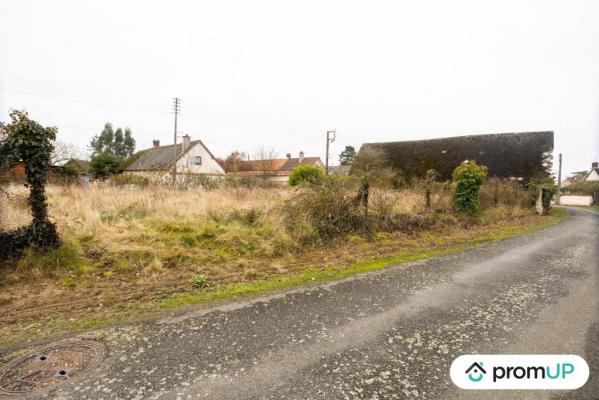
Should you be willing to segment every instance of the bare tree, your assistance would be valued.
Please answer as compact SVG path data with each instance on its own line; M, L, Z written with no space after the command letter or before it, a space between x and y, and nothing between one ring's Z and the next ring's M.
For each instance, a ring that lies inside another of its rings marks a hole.
M390 177L391 172L387 165L388 163L386 153L381 149L374 147L363 147L355 158L351 168L351 173L361 177L365 177L370 180L373 179L379 181L378 183L382 183Z
M79 147L73 144L59 141L54 141L54 150L51 156L51 165L62 165L72 159L82 159L86 158L85 152Z
M245 162L248 158L246 153L236 150L228 155L225 160L222 161L222 164L226 172L236 172L240 171L247 170L247 165Z
M275 164L275 160L277 156L277 152L271 147L266 148L263 143L256 151L254 158L257 161L261 171L264 178L274 175Z

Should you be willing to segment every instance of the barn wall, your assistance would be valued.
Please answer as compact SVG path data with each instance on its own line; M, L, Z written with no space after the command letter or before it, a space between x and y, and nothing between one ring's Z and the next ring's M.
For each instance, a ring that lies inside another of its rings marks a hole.
M561 195L560 198L560 205L579 206L590 206L593 201L593 197L589 195Z

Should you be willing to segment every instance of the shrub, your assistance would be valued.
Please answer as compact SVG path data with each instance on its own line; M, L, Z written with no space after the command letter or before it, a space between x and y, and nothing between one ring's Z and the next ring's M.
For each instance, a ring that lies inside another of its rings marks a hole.
M96 178L104 179L118 172L121 159L116 156L108 154L100 154L92 157L90 161L90 165Z
M322 170L318 167L313 165L301 165L294 168L291 175L289 179L289 184L292 186L296 186L303 183L313 184L321 182L324 175Z
M456 211L471 215L475 215L479 212L480 190L481 186L487 175L487 166L478 165L475 161L468 161L461 164L453 171L452 180L455 185L453 199L453 204Z
M202 274L198 274L193 277L191 284L192 282L192 287L195 289L200 289L206 287L208 284L208 279L206 275Z
M488 209L494 207L499 207L508 206L513 207L528 208L533 206L536 198L535 193L527 188L525 184L516 180L502 179L494 177L486 180L481 186L480 209Z
M176 188L180 190L184 190L201 187L206 190L215 190L218 186L219 182L206 175L199 174L177 173ZM172 180L172 175L167 178Z
M110 177L110 183L118 186L127 185L134 185L142 187L146 187L149 183L149 179L141 176L124 174L118 174Z
M362 217L359 212L356 197L359 186L359 181L355 179L342 177L326 177L321 184L308 187L301 191L287 202L284 208L287 219L287 229L292 232L301 232L299 240L304 244L308 239L309 232L305 230L306 224L311 227L312 234L321 239L326 239L356 230L363 225Z

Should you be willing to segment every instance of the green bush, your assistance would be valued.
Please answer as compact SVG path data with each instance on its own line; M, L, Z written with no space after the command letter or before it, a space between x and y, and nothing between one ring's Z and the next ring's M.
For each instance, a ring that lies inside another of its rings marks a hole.
M118 172L121 161L119 157L109 154L106 153L93 156L90 161L90 165L94 174L96 178L104 179Z
M461 213L465 213L471 215L475 215L479 212L480 193L480 189L487 175L487 166L478 165L475 161L468 161L459 165L452 173L452 180L455 186L453 197L453 203L455 210Z
M110 177L109 181L113 184L118 186L127 185L135 185L143 187L147 186L149 183L149 179L141 176L133 175L122 174L118 174Z
M313 184L318 183L322 181L324 175L322 169L316 166L312 165L301 165L294 168L291 175L289 179L289 184L292 186L296 186L300 184L305 183Z

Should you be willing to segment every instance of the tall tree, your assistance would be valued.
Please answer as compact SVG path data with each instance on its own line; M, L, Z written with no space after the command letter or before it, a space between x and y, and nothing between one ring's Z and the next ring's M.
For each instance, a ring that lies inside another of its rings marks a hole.
M124 135L123 146L123 150L125 157L130 157L135 151L135 147L136 143L132 136L132 133L130 128L126 127L125 130Z
M340 164L344 166L351 165L353 162L355 158L356 154L355 148L352 146L347 145L345 148L340 154L339 157Z
M103 130L99 135L95 135L91 140L90 145L93 155L96 155L105 153L112 154L112 147L114 139L114 133L113 128L111 123L106 123Z
M114 134L113 149L114 155L123 157L125 156L124 147L124 139L123 132L121 128L117 128Z
M125 159L133 154L135 150L135 141L132 136L130 128L123 129L117 128L115 132L111 123L106 123L101 133L93 137L90 143L93 157L103 154L107 154L121 159Z

